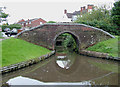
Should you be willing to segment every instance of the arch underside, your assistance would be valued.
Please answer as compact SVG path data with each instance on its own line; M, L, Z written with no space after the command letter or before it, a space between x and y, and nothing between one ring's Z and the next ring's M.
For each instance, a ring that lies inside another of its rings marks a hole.
M63 31L65 32L60 32L60 33L56 35L53 42L54 42L54 49L56 49L56 41L59 36L63 34L67 33L71 35L72 35L72 36L74 39L77 45L77 48L79 48L80 41L78 36L76 35L74 35L76 34L70 31Z

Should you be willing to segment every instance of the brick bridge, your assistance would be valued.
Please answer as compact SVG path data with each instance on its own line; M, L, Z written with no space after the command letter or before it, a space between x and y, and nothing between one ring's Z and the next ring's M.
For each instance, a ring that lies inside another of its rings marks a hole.
M56 42L57 37L62 34L64 33L68 33L72 35L76 42L78 47L79 47L79 50L84 49L85 49L90 46L95 44L100 41L106 40L110 38L114 38L114 36L113 36L107 32L104 31L100 29L93 27L82 24L70 23L72 24L68 23L54 23L52 24L45 24L35 27L30 30L27 30L22 32L17 35L17 38L23 39L24 40L35 44L38 45L45 47L52 50L55 50Z

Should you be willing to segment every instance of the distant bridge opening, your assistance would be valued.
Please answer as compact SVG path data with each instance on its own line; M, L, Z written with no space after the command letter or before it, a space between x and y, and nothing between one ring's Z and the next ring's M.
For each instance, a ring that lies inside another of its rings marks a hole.
M79 42L77 37L73 34L69 32L66 32L59 34L56 39L55 42L55 50L58 52L63 52L69 50L70 51L74 51L78 52L79 46Z

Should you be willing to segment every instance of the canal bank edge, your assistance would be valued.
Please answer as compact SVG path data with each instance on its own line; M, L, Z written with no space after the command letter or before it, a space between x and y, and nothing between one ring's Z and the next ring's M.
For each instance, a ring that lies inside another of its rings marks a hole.
M45 55L41 56L38 58L31 59L27 61L25 61L20 63L14 64L0 68L0 74L3 74L14 71L22 68L27 67L29 66L37 63L48 58L54 54L55 54L55 51L53 51Z
M4 74L10 72L15 71L22 68L27 67L31 65L35 64L41 61L46 59L55 54L55 51L53 51L45 55L41 56L38 58L31 59L27 61L15 64L13 64L9 66L7 66L0 68L0 74ZM113 60L120 61L120 57L113 57L108 55L110 54L98 52L93 51L81 50L80 51L79 53L82 55L93 57L101 58L104 59L108 59Z
M82 50L81 49L79 53L82 55L93 57L95 57L105 59L113 60L120 61L120 57L113 57L108 55L110 54L98 52L92 51Z

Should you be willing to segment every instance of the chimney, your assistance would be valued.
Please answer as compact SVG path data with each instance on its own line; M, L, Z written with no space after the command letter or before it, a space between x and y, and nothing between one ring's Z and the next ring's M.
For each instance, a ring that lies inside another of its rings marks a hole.
M85 10L85 6L84 5L83 10Z
M86 9L93 9L93 6L95 5L88 5L88 8Z
M81 7L81 13L83 11L83 7Z
M28 18L28 22L29 24L29 20Z
M65 14L67 14L67 10L65 8L64 13Z

